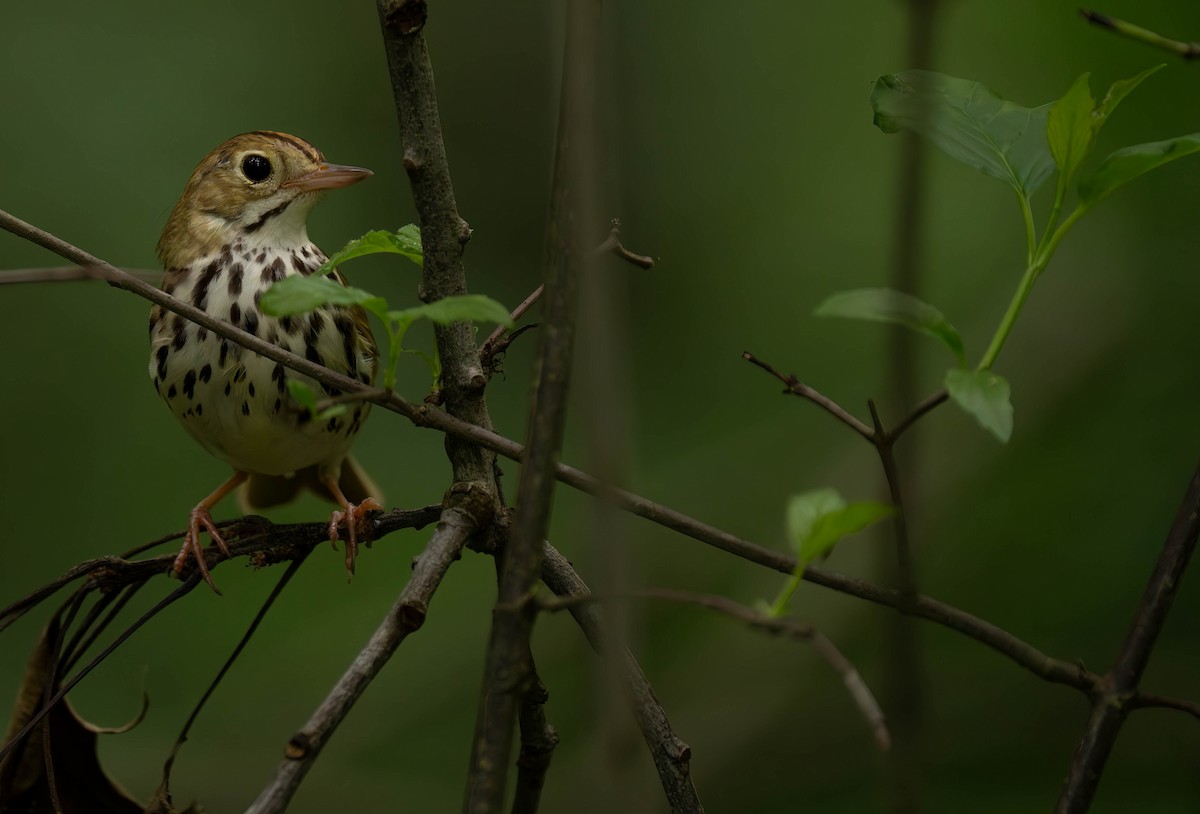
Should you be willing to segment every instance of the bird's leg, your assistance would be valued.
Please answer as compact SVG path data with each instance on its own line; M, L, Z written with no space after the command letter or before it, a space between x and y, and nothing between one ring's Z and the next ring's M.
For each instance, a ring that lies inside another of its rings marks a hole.
M332 513L329 525L329 537L331 541L339 540L339 526L345 521L348 535L345 545L345 558L347 573L352 576L354 572L358 546L357 535L357 525L368 511L384 509L378 502L369 496L356 506L348 500L333 477L324 476L321 481L330 491L337 502L342 506L342 510L336 510Z
M228 558L232 556L229 549L212 520L210 509L248 478L248 473L241 471L237 472L191 510L188 527L182 547L174 562L173 572L177 575L181 572L189 557L193 557L202 576L212 590L220 593L211 577L203 553L203 547L200 542L201 527L208 532L211 538L221 552Z

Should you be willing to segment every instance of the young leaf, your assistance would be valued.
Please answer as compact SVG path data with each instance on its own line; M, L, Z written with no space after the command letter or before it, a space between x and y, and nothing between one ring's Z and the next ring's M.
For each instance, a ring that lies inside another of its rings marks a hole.
M1116 151L1107 157L1096 170L1081 181L1079 187L1080 207L1090 208L1116 189L1140 175L1171 161L1200 151L1200 132L1163 141L1132 146Z
M425 318L443 325L459 321L488 322L509 326L512 322L509 310L497 301L482 295L463 295L447 297L433 302L407 309L389 312L389 319L407 324L418 318Z
M334 417L340 416L348 412L348 406L344 404L334 404L315 416L315 420L319 422L328 420Z
M303 407L312 415L316 412L317 397L314 391L301 381L289 378L286 381L287 388L292 398Z
M1010 184L1022 196L1029 197L1054 171L1054 160L1048 148L1045 135L1050 104L1030 109L1005 100L980 83L927 71L913 70L877 78L870 100L875 114L874 123L887 134L909 129L927 139L948 155Z
M1110 87L1105 96L1096 107L1093 116L1093 130L1097 134L1108 118L1123 99L1147 78L1167 65L1164 63L1160 63L1128 79L1115 81Z
M938 309L908 294L884 288L865 288L834 294L819 305L814 313L818 316L828 316L896 323L939 340L949 348L961 364L965 365L964 345L959 333Z
M1088 83L1090 73L1083 73L1071 86L1063 97L1053 103L1048 114L1046 133L1049 146L1060 174L1059 186L1065 190L1067 182L1091 151L1095 133L1098 128L1094 123L1093 114L1094 103Z
M387 305L384 299L357 288L342 285L327 277L314 274L309 276L293 275L273 284L263 293L259 305L267 315L280 317L306 313L326 304L341 305L360 305L376 314L386 314Z
M389 253L400 254L420 266L424 262L419 229L416 225L408 224L394 233L381 230L372 231L348 242L344 248L334 254L318 269L317 274L324 275L344 262L365 255L377 253Z
M946 373L945 385L951 398L1001 441L1006 443L1011 436L1013 424L1013 408L1010 401L1010 385L1005 379L989 370L974 371L953 369Z
M799 570L828 552L841 538L859 531L894 512L891 506L872 502L858 502L847 504L835 489L820 489L794 496L790 499L787 510L788 532L797 551Z

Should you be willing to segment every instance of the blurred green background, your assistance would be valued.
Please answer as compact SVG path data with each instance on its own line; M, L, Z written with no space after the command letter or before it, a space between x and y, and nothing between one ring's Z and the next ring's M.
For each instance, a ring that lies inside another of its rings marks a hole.
M831 291L887 282L900 142L872 128L867 98L875 76L904 68L905 5L900 2L611 2L605 16L604 191L629 247L662 258L650 273L614 263L629 376L625 483L634 490L768 546L783 547L782 511L788 494L829 484L855 500L879 495L878 465L868 446L740 360L749 349L866 416L865 399L883 391L884 328L809 316ZM953 408L942 408L898 452L919 464L911 501L923 590L1003 626L1051 654L1103 670L1114 654L1200 450L1196 248L1200 161L1189 159L1142 178L1103 204L1068 237L1030 302L997 368L1012 381L1017 430L1003 447ZM88 2L0 4L0 206L118 265L153 269L156 237L194 164L229 135L262 127L299 133L335 160L374 168L374 180L332 196L313 214L309 233L328 251L363 231L414 221L373 2ZM189 508L228 474L181 431L149 386L145 302L97 283L1 287L0 605L22 596L81 560L121 550L182 526ZM680 736L692 746L695 785L710 812L873 811L884 808L883 760L835 675L808 650L692 608L632 607L634 647ZM562 45L560 3L434 2L427 30L459 209L475 230L467 255L471 288L513 305L538 283ZM269 777L284 745L367 638L402 585L425 534L403 533L374 546L348 585L337 553L318 548L197 723L174 771L174 797L221 812L242 810ZM493 563L470 553L449 573L423 630L407 641L328 747L291 810L454 811L460 805L494 589ZM925 798L929 812L1023 812L1049 809L1088 713L1078 693L1041 682L991 651L929 623L918 628L928 662ZM1171 63L1128 100L1103 132L1098 152L1200 130L1200 69L1087 26L1065 0L962 0L941 8L934 68L982 82L1028 106L1054 99L1084 70L1097 90L1161 60ZM231 565L216 571L223 598L200 589L139 633L71 696L84 718L114 726L135 715L143 688L152 699L148 719L132 733L102 739L102 763L136 795L148 798L181 723L278 576ZM653 767L626 715L605 702L604 679L570 619L562 614L538 622L534 647L561 739L545 792L544 811L663 811ZM1015 286L1024 256L1020 217L1009 188L938 155L930 156L925 293L955 321L977 359ZM598 544L589 500L562 489L551 538L595 582L617 562L629 583L723 593L745 603L774 595L783 578L631 517ZM1130 719L1101 785L1095 812L1200 811L1200 728L1179 712L1144 711ZM377 410L356 447L394 507L436 502L450 478L439 436ZM794 609L829 634L880 691L888 612L805 584ZM1155 692L1200 697L1199 575L1186 579L1144 683ZM521 339L488 394L498 429L522 437L533 341ZM1183 39L1200 38L1200 9L1168 0L1112 0L1102 9ZM346 269L355 283L402 303L415 301L416 270L402 261L368 257ZM0 694L12 695L48 607L0 634ZM871 576L880 539L865 537L840 546L829 566ZM0 269L62 264L42 249L0 233ZM946 360L939 347L920 343L920 392L933 391ZM586 464L588 424L576 411L565 458ZM310 500L271 515L276 520L318 520L328 509ZM418 399L427 383L418 362L405 360L400 387ZM165 578L138 597L142 606L174 587ZM582 344L616 340L588 332Z

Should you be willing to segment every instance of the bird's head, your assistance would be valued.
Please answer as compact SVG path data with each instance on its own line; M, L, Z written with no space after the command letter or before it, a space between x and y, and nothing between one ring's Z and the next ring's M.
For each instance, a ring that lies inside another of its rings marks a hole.
M247 247L267 244L283 248L307 244L306 220L309 212L325 190L347 186L372 175L369 169L327 163L322 153L299 137L272 131L256 131L235 136L208 154L194 170L164 229L158 245L158 256L167 268L185 266L239 239Z

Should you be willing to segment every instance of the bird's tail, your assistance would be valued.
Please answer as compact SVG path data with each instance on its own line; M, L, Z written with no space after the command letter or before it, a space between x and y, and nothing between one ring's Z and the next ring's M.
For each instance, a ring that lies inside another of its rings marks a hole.
M298 471L291 477L251 474L248 481L239 492L239 502L243 511L248 513L255 510L268 508L290 502L304 489L308 489L321 498L332 503L338 502L327 487L318 478L318 468L314 466ZM353 457L347 456L342 465L338 486L351 503L357 504L371 496L382 503L382 495L374 483Z

